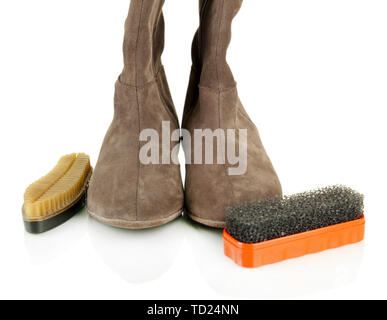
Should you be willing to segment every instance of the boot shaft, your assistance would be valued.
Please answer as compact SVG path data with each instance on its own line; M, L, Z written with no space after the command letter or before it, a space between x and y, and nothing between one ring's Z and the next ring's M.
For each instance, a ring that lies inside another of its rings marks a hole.
M200 20L200 27L194 38L192 55L194 67L200 76L200 85L218 90L229 88L235 86L235 80L229 67L226 60L227 50L231 40L231 28L232 22L241 7L243 0L199 0Z
M232 22L241 7L243 0L199 0L200 25L194 37L192 47L192 66L183 115L182 128L186 127L187 121L195 106L198 105L199 95L199 90L198 86L210 88L215 91L220 91L231 88L236 86L232 72L226 60L227 50L231 40L231 28Z
M131 0L130 4L129 13L125 25L125 32L123 49L124 53L124 68L120 78L123 83L134 86L141 86L153 80L161 67L161 57L164 47L164 21L162 9L165 0Z

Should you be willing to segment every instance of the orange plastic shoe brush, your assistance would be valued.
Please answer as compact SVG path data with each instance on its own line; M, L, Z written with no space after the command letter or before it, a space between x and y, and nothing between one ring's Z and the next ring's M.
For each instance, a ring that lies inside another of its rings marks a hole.
M287 197L270 199L247 203L228 209L227 218L227 226L223 233L225 255L241 266L248 268L254 268L321 251L359 242L364 239L365 227L365 218L363 214L363 196L347 187L336 186Z

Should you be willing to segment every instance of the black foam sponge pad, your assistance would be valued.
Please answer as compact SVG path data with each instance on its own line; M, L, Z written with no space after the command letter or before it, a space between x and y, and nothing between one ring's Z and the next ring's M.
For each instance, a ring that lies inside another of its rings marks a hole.
M297 194L291 196L271 198L253 202L246 203L233 207L227 209L226 229L229 234L237 240L244 243L256 243L296 234L354 220L360 219L364 213L363 195L345 186L332 186L313 191Z

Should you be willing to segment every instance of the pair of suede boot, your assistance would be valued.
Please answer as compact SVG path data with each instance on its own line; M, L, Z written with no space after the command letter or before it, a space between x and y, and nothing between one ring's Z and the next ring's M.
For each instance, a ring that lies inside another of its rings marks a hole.
M172 100L161 60L164 44L164 20L162 12L164 0L132 0L125 28L124 51L124 69L116 84L114 119L105 137L98 161L89 186L87 207L90 215L100 221L111 226L134 229L153 227L167 223L181 216L184 210L194 220L205 225L218 228L224 228L226 208L247 201L282 195L280 182L260 140L259 133L240 102L234 78L226 60L226 54L231 38L231 23L242 4L242 0L200 0L200 26L194 38L192 50L193 63L183 117L182 129L193 135L196 129L235 129L247 130L247 159L245 174L230 176L229 169L236 166L228 161L223 164L187 164L185 189L183 187L179 165L173 162L144 164L139 158L140 150L147 143L139 138L143 129L150 129L162 136L163 123L169 122L171 132L180 129L178 118ZM199 152L204 159L204 149L193 146L190 155L192 160ZM177 136L168 146L172 154L180 142ZM164 157L166 151L159 146L159 153ZM227 152L224 148L213 152ZM236 140L236 151L240 142Z

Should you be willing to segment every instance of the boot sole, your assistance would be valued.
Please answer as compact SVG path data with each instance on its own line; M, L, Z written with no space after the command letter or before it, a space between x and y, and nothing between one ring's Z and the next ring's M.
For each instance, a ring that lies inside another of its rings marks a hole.
M87 210L88 214L93 218L102 223L110 226L125 229L136 230L141 229L145 229L162 226L182 216L183 208L173 214L165 218L161 219L145 221L132 221L116 219L109 219L101 217Z
M186 210L186 212L189 218L196 222L201 224L212 228L223 229L226 227L226 222L222 221L218 221L214 220L206 219L201 218L193 214Z
M64 223L85 207L87 188L92 172L88 156L84 154L71 154L60 159L56 167L47 175L29 186L26 191L22 212L25 228L28 233L38 234L48 231Z

